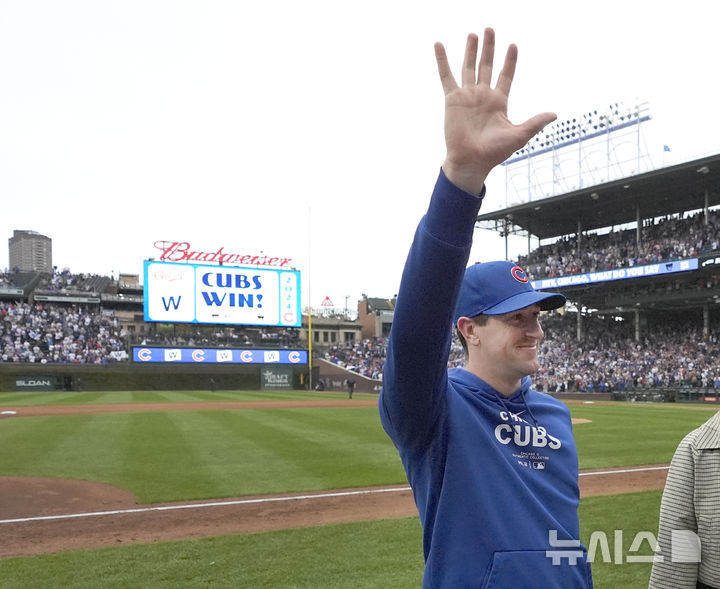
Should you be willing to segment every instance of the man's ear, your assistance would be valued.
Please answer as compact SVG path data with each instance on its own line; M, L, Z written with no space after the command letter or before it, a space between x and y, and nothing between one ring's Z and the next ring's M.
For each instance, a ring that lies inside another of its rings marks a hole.
M470 318L462 316L458 319L457 324L458 329L469 345L477 346L480 340L479 333L480 326Z

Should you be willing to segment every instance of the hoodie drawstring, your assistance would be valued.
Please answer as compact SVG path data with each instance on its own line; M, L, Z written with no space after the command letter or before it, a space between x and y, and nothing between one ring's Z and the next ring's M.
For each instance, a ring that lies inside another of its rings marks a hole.
M532 420L534 426L538 428L538 422L533 413L527 402L525 395L525 393L526 389L524 388L522 389L521 390L521 395L523 402L528 414Z
M525 395L525 387L520 390L522 402L526 411L531 420L534 427L538 427L538 422L528 404ZM507 413L512 414L513 412L507 406L505 397L496 391L494 390L492 391L501 404Z

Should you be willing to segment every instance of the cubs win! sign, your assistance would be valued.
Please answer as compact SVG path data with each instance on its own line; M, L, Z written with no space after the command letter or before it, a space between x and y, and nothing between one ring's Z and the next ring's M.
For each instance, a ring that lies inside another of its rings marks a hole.
M300 272L293 270L280 270L250 267L231 267L146 261L144 265L144 321L155 322L205 323L299 327L301 323L300 296Z

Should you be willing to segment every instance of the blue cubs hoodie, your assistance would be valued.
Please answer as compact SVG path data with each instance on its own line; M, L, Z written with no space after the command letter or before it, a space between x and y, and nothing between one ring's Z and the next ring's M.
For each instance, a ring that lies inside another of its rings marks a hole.
M510 397L503 396L480 378L463 369L447 369L454 309L470 251L474 224L482 199L457 188L441 172L426 215L420 221L403 273L392 325L379 407L382 424L399 451L422 521L425 564L423 588L572 589L593 587L584 547L579 542L577 457L569 411L564 404L531 388L531 378L524 378L519 389Z

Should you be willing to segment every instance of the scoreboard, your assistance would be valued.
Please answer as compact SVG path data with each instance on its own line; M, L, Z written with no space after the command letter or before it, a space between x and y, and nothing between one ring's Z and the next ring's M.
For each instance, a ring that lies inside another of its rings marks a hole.
M292 270L193 264L144 261L144 320L149 322L220 324L301 327L300 272Z

